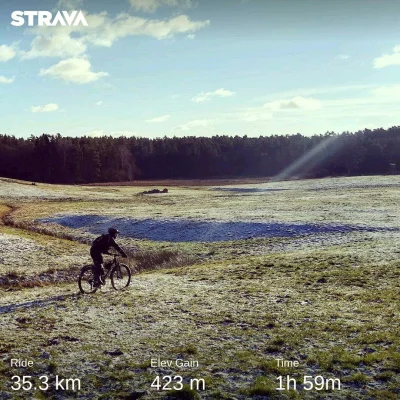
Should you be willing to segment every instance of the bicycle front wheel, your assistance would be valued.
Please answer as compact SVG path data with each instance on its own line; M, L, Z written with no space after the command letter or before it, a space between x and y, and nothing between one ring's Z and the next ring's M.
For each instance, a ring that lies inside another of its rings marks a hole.
M111 282L114 289L119 290L120 290L128 286L129 286L131 279L131 272L128 266L124 264L120 264L116 266L112 269L111 276Z
M78 285L80 290L82 294L90 294L96 292L98 288L94 286L94 279L93 266L89 265L82 268L80 274L78 278Z

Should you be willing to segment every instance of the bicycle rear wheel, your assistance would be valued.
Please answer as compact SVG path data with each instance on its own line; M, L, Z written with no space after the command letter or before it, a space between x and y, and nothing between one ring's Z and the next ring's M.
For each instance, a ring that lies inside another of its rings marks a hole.
M111 282L114 289L119 290L120 290L128 286L129 286L131 279L131 272L128 266L124 264L119 264L114 267L111 273Z
M94 279L93 266L89 265L82 268L80 274L78 278L78 285L81 292L81 293L85 294L89 294L93 293L97 291L98 287L94 287Z

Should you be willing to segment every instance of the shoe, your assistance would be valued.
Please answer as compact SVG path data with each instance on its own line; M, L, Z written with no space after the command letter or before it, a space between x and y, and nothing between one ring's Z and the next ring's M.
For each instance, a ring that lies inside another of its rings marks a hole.
M101 276L99 277L94 279L93 287L95 288L102 287L100 286L104 285L104 281L102 277Z

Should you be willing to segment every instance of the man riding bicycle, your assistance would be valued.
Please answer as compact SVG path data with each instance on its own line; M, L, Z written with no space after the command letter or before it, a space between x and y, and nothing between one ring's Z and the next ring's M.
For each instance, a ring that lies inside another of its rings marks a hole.
M104 234L95 239L92 244L90 251L90 254L93 260L94 266L93 270L94 278L94 286L97 287L104 283L101 278L103 267L103 259L102 254L110 254L108 250L112 247L116 250L125 258L127 257L126 253L121 249L115 241L119 232L116 228L108 228L108 234Z

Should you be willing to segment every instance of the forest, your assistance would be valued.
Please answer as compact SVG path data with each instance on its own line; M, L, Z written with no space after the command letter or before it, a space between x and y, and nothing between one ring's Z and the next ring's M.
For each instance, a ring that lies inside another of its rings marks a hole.
M254 137L243 136L181 137L151 139L142 137L63 137L59 134L53 135L44 134L27 138L19 138L4 134L0 136L0 176L37 182L75 184L160 179L190 179L239 177L302 178L396 173L396 166L400 169L400 125L385 129L366 129L352 133L344 132L339 134L332 132L313 136L293 135L278 135Z

